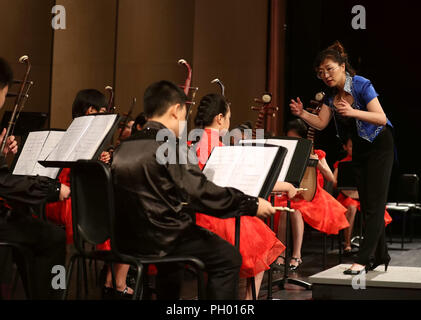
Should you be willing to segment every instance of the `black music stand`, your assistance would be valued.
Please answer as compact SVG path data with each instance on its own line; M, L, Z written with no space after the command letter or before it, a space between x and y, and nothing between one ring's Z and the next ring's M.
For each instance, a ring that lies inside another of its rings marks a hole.
M296 187L299 187L304 176L307 166L315 164L314 162L310 162L309 156L310 157L312 146L312 141L305 139L301 139L289 137L273 137L269 139L257 140L248 140L240 141L241 144L246 145L253 145L261 143L272 145L282 146L287 149L286 162L282 165L287 166L287 172L283 180L292 184ZM285 248L285 263L284 278L273 281L273 270L269 268L268 275L268 300L272 300L272 287L277 284L281 289L285 288L284 284L288 283L303 287L309 291L311 288L311 284L301 280L289 278L287 265L289 264L288 252L289 244L290 212L287 211L286 237ZM274 219L272 215L270 219L270 228L273 230ZM290 149L290 144L296 142L295 150ZM292 207L288 199L287 205L289 209ZM288 152L292 152L292 157L288 157ZM272 195L271 200L274 205L274 198Z
M357 183L355 175L355 170L354 172L352 161L344 161L338 163L338 168L337 187L338 191L357 191ZM360 243L363 239L362 232L363 219L362 218L362 214L360 211L359 222L359 235L352 238L350 243L356 247L360 247ZM358 243L355 241L358 240Z
M247 146L274 147L278 147L277 155L276 156L266 177L264 184L261 189L258 196L262 198L268 198L275 185L283 165L285 157L287 153L287 149L281 146L277 145L273 145L262 143L255 143L255 141L252 143L244 143L243 145ZM240 251L240 238L241 220L241 216L239 217L235 217L235 247ZM256 291L254 277L251 277L252 294L253 300L257 300ZM236 294L238 298L238 282L236 286L237 290ZM209 160L212 155L215 148L214 148L209 157ZM209 161L208 161L202 171L204 171ZM231 148L225 146L221 147L222 148ZM240 145L236 147L240 147Z
M272 143L272 139L281 140L297 140L297 145L294 151L292 159L289 164L288 170L284 181L291 183L296 187L299 187L304 176L305 171L309 164L312 145L311 141L304 139L299 139L287 137L275 137L268 140L267 143ZM288 267L290 258L288 256L289 244L290 216L290 212L286 210L286 231L285 252L285 265L283 278L273 281L273 270L270 268L268 275L268 300L273 300L272 291L273 285L278 285L281 289L285 289L285 284L289 283L295 285L305 288L307 290L311 290L312 286L311 284L302 280L289 278L288 273ZM274 225L274 219L272 215L270 219L270 226L273 231ZM287 208L291 210L291 203L289 199L287 202ZM274 195L271 198L272 205L274 205ZM289 149L288 152L292 152Z

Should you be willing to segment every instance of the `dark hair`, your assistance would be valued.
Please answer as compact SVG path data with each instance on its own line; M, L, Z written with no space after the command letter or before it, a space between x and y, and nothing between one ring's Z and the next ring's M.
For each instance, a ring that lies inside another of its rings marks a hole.
M224 96L220 94L216 94L212 93L214 94L209 94L203 97L200 102L195 119L195 123L196 127L201 128L211 125L214 119L218 114L222 114L224 117L228 112L229 106Z
M317 71L318 67L322 64L324 60L329 59L330 59L336 62L341 65L341 64L345 63L345 67L347 72L352 76L356 75L355 74L355 71L350 64L348 60L348 56L344 48L340 42L339 41L335 41L335 43L334 43L326 49L320 52L317 56L314 63L314 68L317 73Z
M136 118L133 125L132 130L132 135L136 134L138 132L137 125L138 125L142 128L147 123L147 119L144 112L141 112Z
M13 79L13 72L8 62L2 58L0 58L0 89L4 89L7 86L11 86Z
M144 112L146 117L149 118L156 116L162 116L167 111L169 107L175 104L179 104L182 106L186 105L187 97L183 91L176 85L169 81L164 80L154 83L147 88L144 95Z
M108 103L106 98L104 94L99 91L95 89L86 89L78 92L74 101L72 109L72 113L73 119L80 116L84 116L89 108L89 107L93 107L98 110L103 107L107 107Z
M305 138L306 138L308 129L307 125L303 120L299 119L295 119L290 121L286 124L285 131L285 133L287 133L292 130L296 132L300 137Z

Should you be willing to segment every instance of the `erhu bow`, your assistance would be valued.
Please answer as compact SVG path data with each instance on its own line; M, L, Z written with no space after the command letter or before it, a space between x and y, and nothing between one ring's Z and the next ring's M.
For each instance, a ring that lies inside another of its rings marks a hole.
M16 96L15 104L11 118L8 124L8 127L0 148L0 154L3 153L5 147L7 142L8 137L13 134L16 122L19 117L20 113L23 109L26 102L29 97L29 92L32 86L33 86L33 82L28 80L31 69L31 64L28 56L26 55L19 58L19 63L26 64L26 72L23 81L14 81L14 83L21 83L19 91ZM15 96L12 92L9 96Z

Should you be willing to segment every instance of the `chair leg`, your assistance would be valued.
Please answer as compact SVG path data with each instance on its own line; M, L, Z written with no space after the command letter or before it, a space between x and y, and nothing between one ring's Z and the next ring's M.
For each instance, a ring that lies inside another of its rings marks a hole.
M116 278L114 266L114 263L110 263L110 266L112 278L112 283L114 290L117 290Z
M87 261L86 259L82 259L82 263L83 275L84 280L85 298L89 297L88 296L88 276L86 263Z
M343 252L342 250L342 246L341 241L342 243L342 236L343 232L341 229L338 234L338 241L339 257L339 264L343 263L342 262L342 256Z
M143 291L143 286L141 286L143 273L143 266L142 264L138 264L136 265L137 271L136 282L133 295L133 300L140 300L142 299Z
M257 300L256 290L255 279L256 278L252 277L250 279L251 283L252 297L253 300Z
M66 287L63 293L62 300L66 300L68 296L68 293L70 285L71 277L72 275L74 262L77 257L77 255L73 255L70 260L67 274L66 279Z
M204 278L203 271L198 269L197 270L197 274L198 292L198 300L205 300L206 298L205 293Z
M323 233L323 246L322 263L322 269L324 270L326 267L326 251L327 241L327 237L326 233Z
M17 268L14 273L13 280L12 288L11 291L10 295L10 299L13 299L15 295L17 287L17 285L19 277L19 272Z
M404 243L406 230L406 217L407 217L405 213L403 215L402 223L402 227L401 244L401 248L403 251L404 247Z

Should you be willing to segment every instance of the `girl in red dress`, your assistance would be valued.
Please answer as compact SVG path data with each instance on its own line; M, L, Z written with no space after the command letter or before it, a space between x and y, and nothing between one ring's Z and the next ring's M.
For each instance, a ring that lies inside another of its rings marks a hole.
M328 234L337 234L342 229L350 227L345 215L347 209L326 191L323 188L324 180L334 182L334 176L326 161L326 153L321 150L314 150L315 154L312 158L318 159L317 174L317 187L314 199L310 202L298 197L291 202L291 208L296 210L291 216L291 221L293 240L293 252L289 267L293 272L302 264L301 252L304 230L304 221L313 228L321 232ZM306 137L307 126L300 118L287 123L287 136L301 138ZM286 215L281 212L276 214L275 219L275 227L277 224L279 220L278 234L282 242L285 242L285 237ZM286 198L277 196L275 199L275 206L286 206Z
M107 101L104 95L97 90L91 89L88 89L79 91L73 104L72 113L73 118L86 115L98 113L103 106L107 106ZM71 197L63 201L46 204L46 218L59 225L65 226L66 236L66 242L68 245L73 244L73 233L72 216ZM106 297L118 297L120 296L130 298L133 292L131 288L127 287L126 282L127 274L130 266L122 264L115 264L115 269L117 290L112 290L112 280L111 271L108 269L103 292ZM64 168L59 175L59 181L64 184L70 187L70 168ZM104 243L97 246L97 250L111 250L109 239ZM107 152L103 152L99 160L105 163L110 163L110 154Z
M258 294L265 270L269 270L270 266L285 249L284 245L278 240L274 232L260 219L256 217L244 216L241 219L240 246L240 252L243 258L240 274L240 278L246 278L255 277L256 293ZM196 145L196 150L200 167L202 170L214 146L224 146L220 141L220 137L225 135L228 131L230 123L231 112L228 104L223 96L218 94L210 94L202 98L200 102L195 120L196 127L204 129L201 139ZM235 237L235 218L221 219L198 213L196 215L196 224L213 232L234 245ZM277 191L286 191L291 198L296 194L296 190L291 184L285 183L276 185ZM248 283L245 299L251 300L251 283Z
M358 199L358 191L354 190L356 191L351 191L345 195L345 192L339 192L337 199L343 206L347 208L346 217L350 225L349 228L344 229L344 238L345 242L344 249L344 254L349 255L352 253L351 238L356 212L360 210L360 203L357 199ZM343 148L347 154L343 159L334 163L334 187L336 188L337 184L338 170L338 166L340 162L352 161L352 139L348 138L345 144L343 144ZM384 221L385 219L385 227L392 222L392 218L385 209Z

